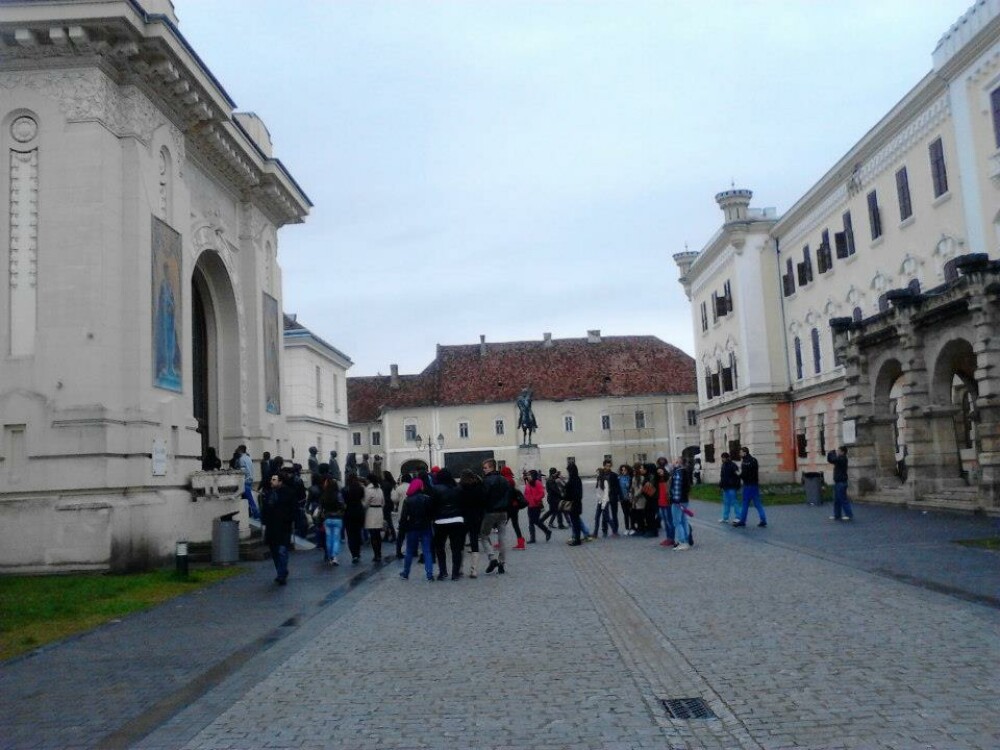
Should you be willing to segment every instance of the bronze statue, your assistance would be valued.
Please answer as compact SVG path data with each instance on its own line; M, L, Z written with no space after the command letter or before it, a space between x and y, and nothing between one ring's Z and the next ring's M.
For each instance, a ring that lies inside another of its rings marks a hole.
M525 387L516 401L519 414L517 427L522 430L522 445L531 445L531 440L533 432L537 429L537 423L532 408L533 395L531 389Z

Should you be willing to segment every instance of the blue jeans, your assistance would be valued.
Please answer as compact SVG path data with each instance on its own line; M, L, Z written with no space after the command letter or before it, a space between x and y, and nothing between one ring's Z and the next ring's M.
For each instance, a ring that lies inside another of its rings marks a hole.
M677 544L689 544L689 535L687 517L683 510L688 506L682 503L673 503L671 507L674 530L674 539Z
M766 516L760 498L760 491L758 485L744 485L742 492L742 507L739 519L740 524L745 524L747 519L750 504L752 502L758 514L761 523L766 523Z
M407 531L406 536L406 546L402 576L408 578L410 573L412 562L419 542L424 559L425 574L428 580L433 580L433 570L434 558L431 549L432 534L430 529L419 531Z
M664 535L667 540L675 541L675 533L674 524L672 518L671 507L668 506L664 507L658 507L658 514L664 530Z
M740 513L740 509L736 488L722 490L722 521L730 521L730 511L734 520L738 518Z
M328 518L324 520L324 526L326 534L326 559L331 559L336 558L339 554L341 543L341 530L343 526L343 519L338 517L336 518Z
M848 482L834 482L834 517L838 519L843 516L849 519L853 519L853 512L851 503L847 495Z
M249 514L252 519L260 519L260 512L253 496L253 484L252 480L245 480L244 487L243 496L248 502Z
M271 544L270 549L276 572L277 580L283 582L288 578L288 569L289 553L287 545L281 545Z

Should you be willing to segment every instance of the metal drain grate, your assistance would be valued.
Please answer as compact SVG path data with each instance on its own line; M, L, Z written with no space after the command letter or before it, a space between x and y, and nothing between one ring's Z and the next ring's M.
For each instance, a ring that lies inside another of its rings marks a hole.
M717 718L703 698L683 698L681 699L661 699L661 703L667 712L670 718L684 720L695 719L708 719Z

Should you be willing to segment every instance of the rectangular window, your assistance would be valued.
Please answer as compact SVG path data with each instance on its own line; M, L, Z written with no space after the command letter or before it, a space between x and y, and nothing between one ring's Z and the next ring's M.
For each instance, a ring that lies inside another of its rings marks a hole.
M819 374L821 371L821 351L819 333L817 328L813 328L811 332L811 340L813 352L814 366L814 374Z
M791 258L786 258L786 271L782 278L783 289L783 293L785 297L791 296L795 292L794 263Z
M733 389L738 388L739 379L738 381L737 358L735 352L729 352L729 363L732 376L733 385Z
M834 356L834 365L839 366L843 364L841 355L836 346L836 338L833 330L831 328L832 349Z
M469 436L469 423L464 421L458 423L458 434L460 439L467 439Z
M877 192L874 190L867 194L867 202L869 215L871 234L871 238L873 241L879 238L882 234L882 229L880 213L877 197Z
M505 427L503 419L496 419L495 422L495 434L498 436L503 436L505 433Z
M930 144L929 151L933 185L934 197L936 198L948 192L948 185L946 167L944 157L942 140L939 138Z
M643 452L644 453L637 453L633 454L634 456L634 461L641 463L646 463L648 459L647 458L647 454Z
M613 458L612 454L604 454L602 463L613 462Z
M734 386L732 376L732 371L728 366L720 369L722 388L722 392L728 392L734 390Z
M321 369L319 366L315 366L315 378L316 400L316 407L323 407L322 390Z
M713 292L711 296L712 320L713 324L717 321L719 312L719 302L717 293Z
M646 429L646 422L645 415L644 411L639 410L635 412L635 425L636 429Z
M697 410L693 409L689 409L687 412L687 426L695 426L698 424L697 417Z
M912 209L910 191L908 183L908 178L907 169L905 166L896 171L896 182L899 204L900 220L904 221L912 215Z
M610 415L601 415L601 429L606 431L611 429L611 419Z
M335 372L332 377L333 400L335 413L340 414L339 382L338 376Z
M1000 87L991 92L991 107L993 128L996 147L1000 150Z
M728 280L724 282L724 298L726 310L725 309L726 314L732 312L734 308L730 281Z
M795 365L796 373L796 378L800 380L803 378L802 353L801 350L801 341L799 337L795 337L794 342Z
M715 452L714 437L710 439L713 441L704 445L704 459L706 463L715 463Z
M707 307L706 302L703 301L700 306L701 318L701 327L702 331L707 331L708 327L707 311Z
M407 424L404 428L404 440L409 441L414 441L417 436L417 428L415 424Z
M352 432L352 444L355 446L360 446L362 443L362 436L361 432Z
M567 432L574 432L574 421L573 416L568 415L564 417L564 430Z
M799 263L797 268L798 272L798 281L800 287L812 282L813 278L811 255L809 245L803 246L803 261Z
M381 436L380 431L373 431L371 434L371 444L374 446L381 446Z
M712 387L712 377L710 372L706 366L705 375L705 391L707 400L711 400L713 398Z
M832 268L832 253L829 238L829 229L823 229L821 236L821 242L817 252L817 270L821 275Z
M825 414L821 414L817 416L818 422L817 430L818 446L818 453L822 456L826 454L826 439Z
M798 421L798 428L796 437L797 449L797 455L801 458L806 458L808 455L807 449L808 445L806 430L806 421L805 417L800 417Z
M844 257L849 257L855 254L855 243L851 213L848 211L842 215L844 243L846 253ZM837 257L840 257L839 252Z

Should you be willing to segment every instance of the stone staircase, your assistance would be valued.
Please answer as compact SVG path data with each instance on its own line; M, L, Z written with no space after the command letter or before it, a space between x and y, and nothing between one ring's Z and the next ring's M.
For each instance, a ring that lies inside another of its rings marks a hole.
M986 500L980 496L978 488L969 486L961 479L947 480L942 483L942 487L911 500L908 490L896 480L891 478L878 481L877 489L864 495L865 500L890 504L906 505L910 507L931 510L948 510L962 512L984 512L990 515L1000 516L1000 508L991 508L986 506Z

